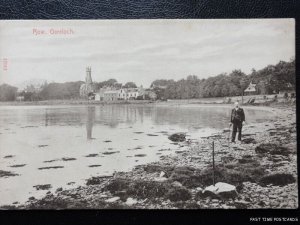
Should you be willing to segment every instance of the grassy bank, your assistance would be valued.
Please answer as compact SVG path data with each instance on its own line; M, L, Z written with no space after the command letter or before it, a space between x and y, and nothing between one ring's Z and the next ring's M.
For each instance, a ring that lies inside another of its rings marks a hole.
M87 178L86 185L68 190L58 189L54 192L50 192L41 199L30 198L26 204L20 205L2 206L2 208L30 209L99 208L145 208L149 209L158 208L168 209L187 208L292 208L298 207L297 170L296 133L295 106L286 106L274 109L279 113L276 120L244 126L243 143L239 144L228 144L228 130L223 130L217 135L197 140L187 140L180 145L188 146L187 150L177 151L175 156L161 156L160 161L136 167L131 172L119 172L110 177L95 177ZM204 194L203 190L213 183L212 156L212 141L215 145L215 181L228 183L235 186L238 193L237 196L225 197Z

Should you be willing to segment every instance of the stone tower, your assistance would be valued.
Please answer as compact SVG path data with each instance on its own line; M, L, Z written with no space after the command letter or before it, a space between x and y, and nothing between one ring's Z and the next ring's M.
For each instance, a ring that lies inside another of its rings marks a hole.
M91 72L91 67L87 67L86 70L86 72L85 83L81 85L80 90L80 96L83 97L87 98L90 94L94 92L94 90L92 81Z
M87 67L86 70L86 75L85 82L86 80L86 85L92 85L91 71L91 67Z

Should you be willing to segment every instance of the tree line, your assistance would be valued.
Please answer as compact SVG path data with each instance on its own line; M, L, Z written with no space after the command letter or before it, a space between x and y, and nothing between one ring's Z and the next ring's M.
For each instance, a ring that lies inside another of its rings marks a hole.
M12 101L16 100L17 96L23 96L25 101L56 100L79 99L81 94L79 92L80 86L85 83L82 81L75 81L77 82L53 83L47 83L43 84L40 88L37 88L32 85L27 86L24 90L18 92L16 87L5 84L0 85L0 101ZM137 88L136 84L133 82L128 82L123 85L120 83L118 83L116 79L111 79L101 82L94 82L93 85L94 90L98 90L103 87L111 87L120 88L122 87L127 88Z
M245 90L252 81L255 85L256 83L257 94L271 94L286 90L290 88L295 88L295 59L293 59L288 62L281 61L275 65L269 65L262 69L257 71L253 68L251 73L247 75L240 70L234 70L229 74L224 73L205 79L200 79L195 75L190 75L185 79L181 79L177 81L171 80L156 80L152 82L151 86L155 91L159 98L164 99L188 99L195 98L218 97L238 96L243 95Z
M254 68L251 73L247 75L240 70L234 70L229 74L224 73L205 79L200 79L195 75L190 75L183 79L176 81L172 79L168 80L164 79L156 80L152 82L151 87L158 97L160 99L188 99L195 98L218 97L224 97L242 95L244 91L251 81L256 84L258 94L270 94L291 88L295 88L295 59L293 59L288 62L282 61L275 65L269 65L262 69L257 71ZM14 101L17 96L24 96L24 101L31 101L57 99L80 99L79 92L80 86L85 82L81 81L75 81L77 82L53 83L46 83L37 90L32 86L27 87L25 91L19 92L16 87L5 84L0 85L0 101ZM95 91L103 87L128 88L137 88L136 84L133 82L128 82L124 84L118 83L116 79L110 79L105 81L93 83Z

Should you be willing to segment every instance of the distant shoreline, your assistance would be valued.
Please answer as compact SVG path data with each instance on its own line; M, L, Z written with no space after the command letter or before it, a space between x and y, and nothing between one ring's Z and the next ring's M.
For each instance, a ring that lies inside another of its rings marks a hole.
M15 106L34 105L97 105L116 104L145 104L152 103L155 101L147 100L138 100L120 101L109 101L109 102L90 100L47 100L43 101L14 101L4 102L0 102L0 106Z
M225 102L226 98L222 97L214 98L186 99L169 99L165 101L159 100L153 101L155 100L127 100L107 101L85 100L79 99L57 100L32 101L14 101L0 102L0 106L32 106L55 105L98 105L127 104L136 104L140 105L145 104L173 105L195 105L199 104L206 105L226 105L228 106L232 104L236 101L241 101L241 96L231 97L231 102ZM284 98L280 97L275 102L271 100L273 96L269 95L267 99L263 99L262 96L244 96L244 104L240 104L248 107L266 106L264 107L273 106L279 106L291 105L295 104L285 100ZM247 101L251 98L255 98L256 100L254 104L247 104Z

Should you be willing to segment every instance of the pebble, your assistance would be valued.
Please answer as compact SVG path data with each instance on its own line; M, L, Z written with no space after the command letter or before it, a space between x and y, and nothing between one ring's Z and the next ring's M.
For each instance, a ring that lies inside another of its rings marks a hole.
M217 199L212 199L211 202L214 203L219 203L219 200Z
M164 177L165 176L165 172L161 171L161 172L159 176L160 177Z
M224 204L220 206L222 207L220 208L226 209L230 209L231 207L225 204Z
M239 204L243 204L246 205L250 203L250 202L242 200L235 200L235 203Z
M182 184L180 182L176 181L175 180L172 184L172 186L177 187L182 187Z
M197 191L201 191L202 193L203 189L201 187L197 187L196 190Z
M219 203L212 203L211 206L214 207L220 206L219 205Z
M158 177L154 178L154 181L159 182L163 182L167 180L169 180L165 177Z

